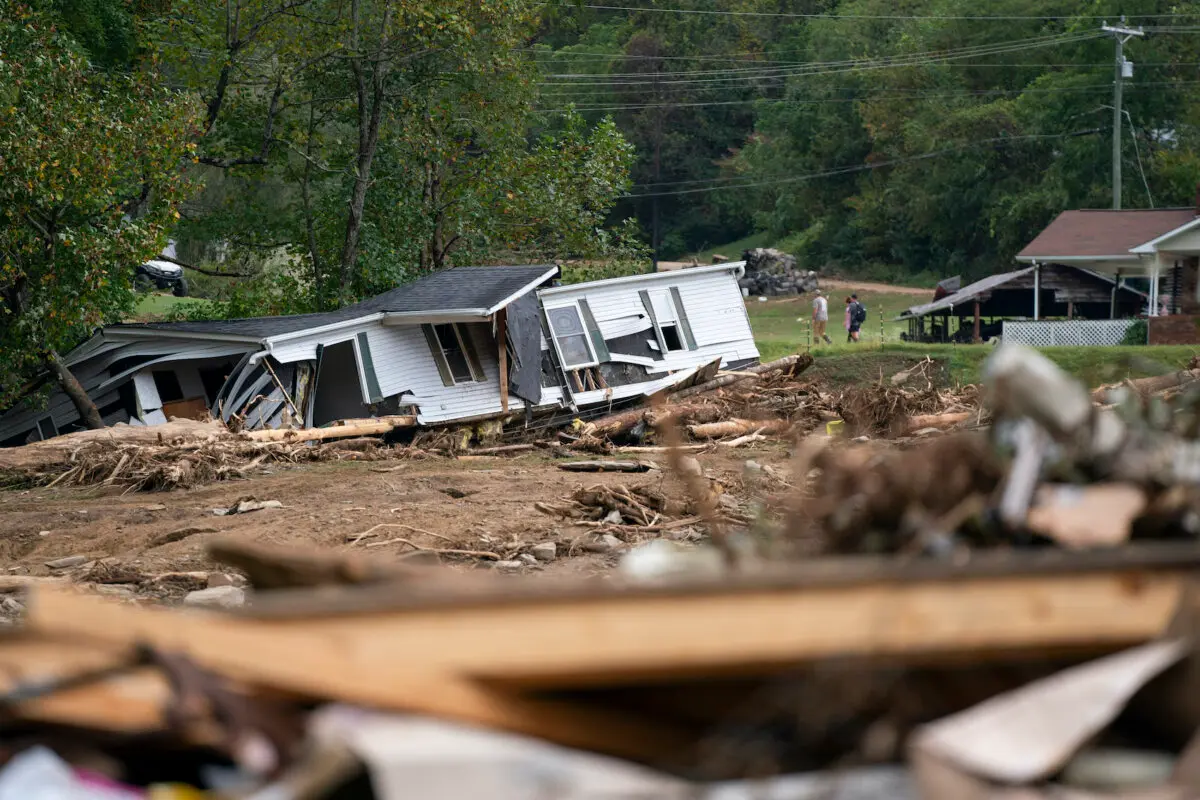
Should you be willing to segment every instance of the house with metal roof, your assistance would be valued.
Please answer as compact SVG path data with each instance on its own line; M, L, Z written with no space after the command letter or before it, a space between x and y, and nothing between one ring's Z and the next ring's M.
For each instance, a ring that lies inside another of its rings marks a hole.
M731 263L670 273L655 273L556 287L557 265L452 268L438 272L359 303L326 313L244 319L107 325L64 358L97 407L106 424L152 425L174 417L214 417L241 428L319 427L344 419L411 415L419 425L451 424L616 403L657 391L716 361L734 367L758 360L738 284L743 264ZM0 445L18 445L82 427L75 406L62 391L53 391L45 404L19 403L0 415Z

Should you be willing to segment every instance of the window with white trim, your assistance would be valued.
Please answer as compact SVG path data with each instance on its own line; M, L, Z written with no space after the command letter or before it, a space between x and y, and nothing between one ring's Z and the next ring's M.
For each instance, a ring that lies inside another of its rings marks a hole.
M546 308L546 315L562 365L567 369L574 369L598 364L590 339L577 303Z
M669 290L650 291L651 302L653 307L658 328L659 337L666 352L685 351L687 347L679 323L680 315L673 298Z
M464 325L456 323L443 323L439 324L422 324L422 328L444 385L449 387L460 383L481 382L487 380L470 338L471 333Z

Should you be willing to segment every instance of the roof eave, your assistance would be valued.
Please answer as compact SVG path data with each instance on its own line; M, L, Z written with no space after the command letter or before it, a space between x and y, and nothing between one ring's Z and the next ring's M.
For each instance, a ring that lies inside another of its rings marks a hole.
M141 327L137 328L113 326L108 326L104 332L107 337L114 338L135 338L139 339L168 337L189 340L216 341L262 345L265 337L246 336L227 334L174 330L167 327Z
M634 275L583 282L539 290L539 296L551 296L589 288L672 279L678 280L682 276L718 273L724 271L731 271L740 274L744 272L746 261L737 261L699 267L690 267L682 269L662 272L643 273Z

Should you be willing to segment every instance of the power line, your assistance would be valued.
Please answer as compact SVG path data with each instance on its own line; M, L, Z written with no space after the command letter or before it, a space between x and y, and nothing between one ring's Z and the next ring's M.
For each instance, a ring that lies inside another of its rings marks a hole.
M1066 33L1016 39L957 48L897 54L878 58L862 58L820 62L795 62L781 65L759 64L735 68L731 67L711 70L698 70L656 73L658 77L674 77L730 73L791 71L796 67L811 68L836 67L930 58L934 59L957 57L966 57L972 54L1010 48L1022 50L1034 47L1046 46L1083 38L1100 38L1094 30L1076 33ZM597 73L548 73L545 78L565 80L597 77ZM624 73L608 73L603 77L616 78L641 78L649 74L644 72L628 72Z
M576 112L632 110L652 108L675 108L738 105L765 103L805 105L817 105L825 103L850 103L865 102L877 99L911 99L1000 96L1008 95L1104 92L1111 90L1111 83L1060 87L1024 87L1008 89L991 89L948 91L876 91L853 97L772 97L762 96L732 100L702 100L678 102L616 103L605 105L579 105L572 102L571 107ZM578 99L584 101L591 97L611 98L611 91L585 95L559 94L542 95L544 100L569 102ZM1198 84L1200 80L1139 81L1138 87L1184 86ZM862 92L864 87L831 87L828 91ZM568 107L539 109L544 112L566 112ZM724 87L738 90L743 87Z
M686 85L773 80L780 80L792 77L824 75L912 66L921 66L937 64L944 60L1023 51L1044 47L1093 40L1103 37L1099 32L1089 32L1047 40L1028 40L991 46L984 49L967 49L930 54L924 53L891 57L885 59L838 62L817 62L794 69L764 69L752 74L733 74L723 77L661 79L667 74L636 73L642 80L628 79L624 76L605 80L606 76L601 74L579 74L578 77L601 79L588 81L571 80L555 84L564 87L600 86L609 87L656 85Z
M589 4L581 4L581 8L608 11L668 13L691 15L724 16L818 20L827 21L913 21L930 20L953 21L1063 21L1112 19L1114 15L895 15L833 15L826 13L732 11L636 6L624 6ZM1129 15L1130 19L1200 19L1200 14L1174 13Z
M1092 84L1078 87L1061 87L1002 89L950 92L906 93L878 92L859 97L837 98L778 98L760 97L737 100L607 105L601 106L575 106L559 108L539 109L542 113L564 113L570 110L583 112L638 110L656 108L677 108L740 105L763 103L798 105L817 105L825 103L852 103L865 102L879 98L895 100L964 97L981 97L1005 95L1111 92L1111 84ZM1199 84L1200 80L1144 82L1138 86L1166 86ZM565 98L553 97L549 99L560 100Z
M670 191L638 193L623 195L628 199L660 196L671 196L796 183L822 178L873 170L896 165L931 159L960 151L969 147L988 144L1006 144L1038 139L1058 139L1083 136L1101 132L1101 129L1088 129L1062 134L1038 134L1022 136L999 137L968 142L952 147L913 156L866 164L850 166L799 176L761 181L746 182L735 184L726 183L709 186Z

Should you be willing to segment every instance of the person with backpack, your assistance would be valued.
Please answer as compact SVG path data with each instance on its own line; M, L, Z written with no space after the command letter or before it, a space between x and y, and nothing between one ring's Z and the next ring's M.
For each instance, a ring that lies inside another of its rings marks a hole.
M858 299L857 294L853 293L850 297L850 303L848 307L849 323L849 340L854 343L859 341L861 326L866 322L867 314L865 307Z

